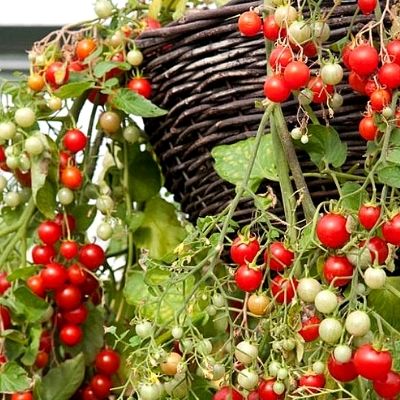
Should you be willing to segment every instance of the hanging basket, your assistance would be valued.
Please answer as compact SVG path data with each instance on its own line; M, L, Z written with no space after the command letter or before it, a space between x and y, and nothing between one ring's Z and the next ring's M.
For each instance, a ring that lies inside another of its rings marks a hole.
M192 11L180 20L160 29L144 32L137 43L146 56L145 72L153 84L155 96L151 101L168 110L166 117L146 121L146 130L158 156L166 179L166 186L175 196L193 221L200 216L215 215L224 209L235 196L235 187L220 178L214 169L211 151L217 145L234 143L255 135L264 111L255 108L255 102L264 99L263 90L266 67L264 38L262 34L251 38L241 36L237 29L237 19L239 14L253 7L260 6L260 2L231 1L227 6L212 10ZM343 167L344 171L363 161L366 146L357 129L361 114L365 108L366 99L353 93L347 84L342 84L336 89L344 96L344 105L335 115L332 124L346 143L348 150L347 162ZM336 8L329 21L332 42L339 40L347 31L353 17L356 5L354 0ZM315 203L335 197L337 193L334 185L328 180L312 178L306 180ZM254 211L254 201L250 198L242 200L234 217L240 224L249 221ZM291 100L282 105L290 129L296 124L297 101ZM266 181L259 189L259 193L266 193L267 186L271 186L278 198L274 213L282 215L282 206L279 196L279 183ZM305 154L298 154L303 172L316 172L316 168ZM357 32L370 18L361 15L355 18L353 30ZM316 115L321 116L322 110L315 107ZM333 5L329 2L325 2L327 10Z

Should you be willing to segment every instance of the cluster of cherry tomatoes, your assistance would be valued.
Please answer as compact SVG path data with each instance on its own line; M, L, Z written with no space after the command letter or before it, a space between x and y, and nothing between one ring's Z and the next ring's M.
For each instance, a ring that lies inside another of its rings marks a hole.
M400 374L392 369L392 354L385 349L382 341L375 341L371 328L370 315L363 302L351 303L344 291L356 279L356 296L368 296L368 289L382 289L386 281L385 267L393 260L393 248L400 246L400 213L395 213L384 220L380 206L367 202L360 207L356 216L349 216L339 212L327 212L318 219L315 228L315 251L321 251L319 276L311 277L303 274L301 268L306 262L287 241L274 241L262 247L256 235L239 236L231 243L230 256L235 266L234 279L239 290L247 293L245 304L250 315L258 317L274 318L274 313L280 313L281 307L290 308L300 304L299 323L294 324L295 328L283 341L276 337L272 347L273 351L292 351L296 346L296 335L305 344L319 340L328 346L330 353L326 360L317 360L305 371L290 372L290 365L282 365L274 360L270 362L265 373L269 378L260 379L255 367L258 353L257 342L243 341L236 345L235 359L241 364L238 374L239 387L249 390L256 388L247 399L275 400L284 398L285 393L291 392L298 395L322 392L326 382L326 372L339 383L351 382L359 376L371 381L375 391L381 398L392 399L400 394ZM214 395L214 400L224 399L231 390L233 398L245 398L235 388L223 387ZM242 356L241 352L254 356L250 359ZM263 262L257 266L260 257Z

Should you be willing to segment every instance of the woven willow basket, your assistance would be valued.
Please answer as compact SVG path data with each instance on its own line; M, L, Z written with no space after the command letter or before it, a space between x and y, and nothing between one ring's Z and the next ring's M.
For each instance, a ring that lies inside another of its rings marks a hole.
M266 66L263 34L250 38L241 37L237 29L238 14L261 3L234 0L225 6L214 10L193 11L180 20L161 29L144 32L138 43L146 57L145 72L154 85L154 103L170 111L164 118L146 121L146 128L162 166L166 179L166 186L175 196L192 220L200 216L216 214L225 208L236 194L234 186L222 180L214 170L211 150L215 145L230 144L255 135L262 116L262 110L255 109L255 101L264 99L263 88ZM366 99L352 93L346 83L337 88L344 98L344 105L331 122L348 146L348 160L343 169L346 170L363 161L365 142L360 138L357 129L361 114L365 107ZM356 7L354 0L343 4L334 11L329 22L331 30L330 42L335 42L346 34ZM306 180L315 203L332 198L338 194L330 181L313 178ZM254 212L253 199L242 199L234 218L240 223L246 223ZM293 127L296 120L297 102L293 100L284 103L283 108L289 128ZM264 193L270 185L279 198L274 213L282 216L282 207L279 197L279 184L266 181L259 189L259 193ZM303 172L317 171L304 153L299 155ZM356 33L368 20L368 16L356 16L354 27ZM315 108L317 115L321 115L322 109ZM326 9L333 5L326 1Z

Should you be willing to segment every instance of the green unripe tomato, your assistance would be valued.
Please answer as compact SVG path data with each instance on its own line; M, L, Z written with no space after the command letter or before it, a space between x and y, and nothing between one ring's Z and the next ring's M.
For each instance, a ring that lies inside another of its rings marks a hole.
M105 241L110 239L113 233L113 229L111 225L109 223L105 222L102 222L104 223L99 224L96 230L96 233L97 235L100 239Z
M73 191L68 188L62 188L58 191L57 195L58 201L63 205L67 205L71 204L74 200L74 195Z

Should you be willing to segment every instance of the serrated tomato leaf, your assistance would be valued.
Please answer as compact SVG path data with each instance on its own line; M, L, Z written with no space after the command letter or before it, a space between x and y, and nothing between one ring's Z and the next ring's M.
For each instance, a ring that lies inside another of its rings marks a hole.
M22 392L26 390L30 387L30 380L26 371L20 366L15 362L11 361L4 364L0 369L0 393L9 393Z
M54 92L55 96L56 96L62 99L79 97L81 95L89 89L95 86L95 83L91 81L76 81L78 82L74 82L68 83L62 86Z

